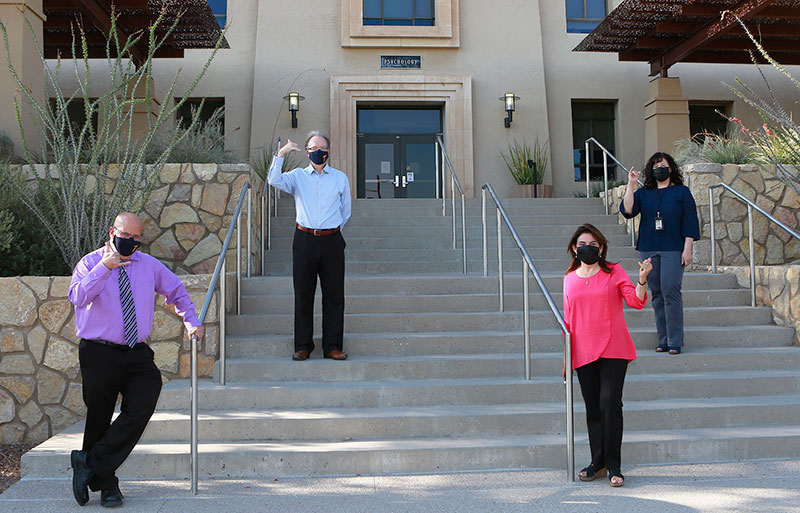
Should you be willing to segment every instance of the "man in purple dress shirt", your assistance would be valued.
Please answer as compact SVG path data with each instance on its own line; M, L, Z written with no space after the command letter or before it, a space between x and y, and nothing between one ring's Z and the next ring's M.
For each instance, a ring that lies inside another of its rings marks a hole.
M72 451L73 491L76 500L81 506L89 501L89 489L101 492L101 506L113 507L121 505L123 498L114 472L126 459L138 441L155 409L162 383L160 372L154 363L154 353L145 342L151 331L154 312L154 293L161 294L182 318L190 336L203 337L204 330L196 315L195 308L179 278L155 258L137 251L143 228L141 220L134 213L124 212L116 217L105 246L84 256L74 269L69 291L69 299L75 306L75 332L80 339L79 356L87 412L82 451ZM111 423L118 394L122 395L120 415Z

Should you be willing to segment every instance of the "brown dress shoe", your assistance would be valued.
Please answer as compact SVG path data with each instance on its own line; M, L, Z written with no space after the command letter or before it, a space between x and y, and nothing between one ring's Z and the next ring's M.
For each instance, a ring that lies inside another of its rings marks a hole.
M303 361L309 358L309 352L305 350L300 350L296 352L295 352L292 358L295 361Z
M337 360L346 360L348 357L347 353L345 353L339 350L335 349L324 355L324 358L327 358Z

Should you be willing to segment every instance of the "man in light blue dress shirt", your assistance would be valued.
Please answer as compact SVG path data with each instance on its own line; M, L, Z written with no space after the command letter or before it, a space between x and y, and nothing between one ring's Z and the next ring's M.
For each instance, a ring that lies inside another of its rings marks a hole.
M279 150L270 167L268 181L270 185L295 197L296 215L296 227L293 243L293 281L295 294L294 361L306 360L315 347L313 341L313 311L317 277L319 277L322 293L322 345L324 357L336 360L346 360L348 355L343 352L344 306L345 242L340 231L351 215L351 196L348 178L344 173L329 166L330 144L328 137L319 132L311 132L306 140L305 151L311 162L307 168L298 168L286 173L281 173L284 159L289 153L303 151L298 145L290 140Z

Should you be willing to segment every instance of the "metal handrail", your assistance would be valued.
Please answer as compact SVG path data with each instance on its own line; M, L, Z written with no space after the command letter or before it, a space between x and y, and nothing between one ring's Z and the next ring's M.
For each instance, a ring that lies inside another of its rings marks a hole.
M725 183L720 183L709 186L710 227L711 247L712 273L717 274L715 235L715 227L714 204L713 189L721 187L730 192L738 199L746 204L748 208L749 255L750 277L751 301L751 307L756 307L755 286L755 270L753 217L752 213L754 209L758 211L787 232L796 239L800 240L800 235L740 193Z
M266 251L271 249L271 217L277 217L277 191L269 185L268 178L269 167L268 167L260 196L261 204L261 276L265 276L265 269ZM275 151L273 158L277 155L277 152L280 147L281 138L277 137L274 145ZM273 190L275 195L274 208L274 216L273 213L272 200Z
M450 187L452 211L453 249L457 249L455 209L455 190L458 189L461 197L462 239L462 246L463 274L467 273L466 213L465 196L462 188L449 157L445 149L441 135L437 135L437 144L444 157L450 172L451 178L451 183ZM446 217L446 203L444 166L442 166L442 215ZM438 169L436 175L438 184ZM438 158L435 159L438 167Z
M529 274L532 273L553 315L563 331L565 338L565 362L567 373L565 381L566 388L567 456L567 471L569 480L574 482L574 433L573 404L573 385L571 363L572 359L571 334L567 328L563 317L506 212L491 184L487 183L482 186L482 219L484 276L488 276L488 234L487 225L486 190L490 193L496 205L497 223L498 269L499 291L499 311L504 312L504 284L502 230L502 222L504 221L522 254L523 266L523 300L525 380L531 380L530 312L529 299Z
M245 181L242 187L239 199L212 277L198 321L202 325L208 312L218 280L220 285L219 300L219 310L220 384L225 385L226 357L225 321L226 313L226 282L224 269L227 253L234 230L234 225L237 236L237 253L236 276L237 289L236 300L236 310L238 315L241 310L241 212L245 195L248 199L248 228L251 215L251 204L250 199L252 188L249 181ZM194 335L191 340L191 488L192 494L197 494L198 488L198 379L197 373L198 347L198 340ZM250 253L250 239L248 230L247 244L248 262ZM219 279L222 272L223 278Z
M586 197L590 198L589 174L590 161L589 154L589 146L590 142L595 143L603 152L604 180L604 198L605 214L609 215L608 175L608 156L621 167L626 171L626 176L631 170L624 165L608 150L598 141L594 137L590 137L585 142L586 182ZM635 225L632 217L630 220L631 246L635 246ZM641 185L642 181L636 180Z

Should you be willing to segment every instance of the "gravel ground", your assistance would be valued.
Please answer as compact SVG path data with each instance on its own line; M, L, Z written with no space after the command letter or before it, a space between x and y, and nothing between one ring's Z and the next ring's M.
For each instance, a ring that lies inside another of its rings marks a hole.
M0 445L0 494L20 479L20 464L22 455L34 446L27 444L20 444L18 445Z

